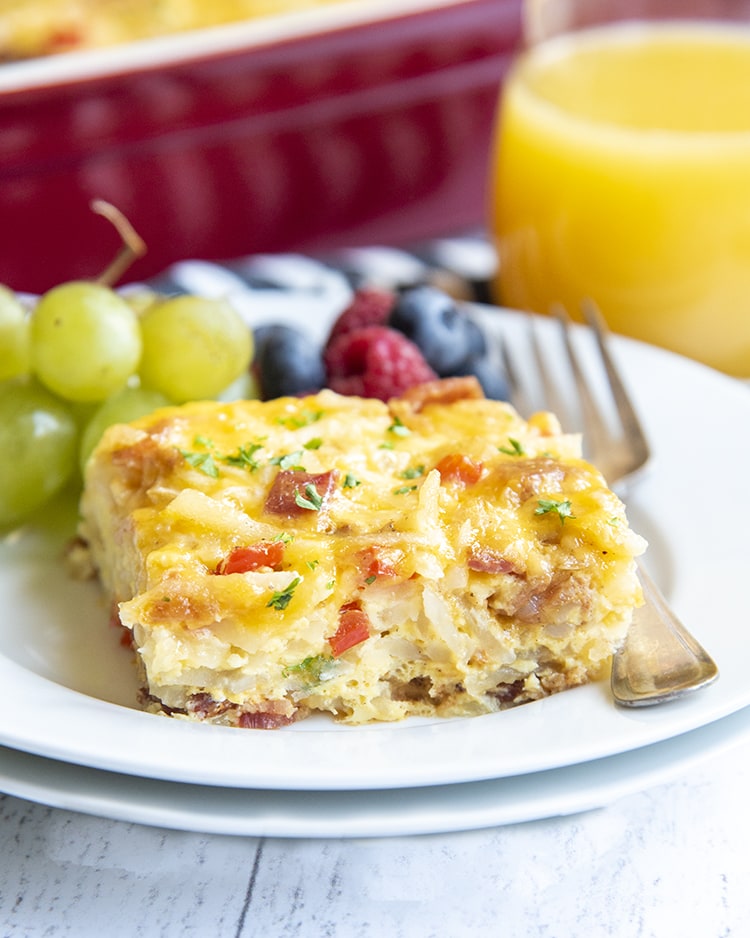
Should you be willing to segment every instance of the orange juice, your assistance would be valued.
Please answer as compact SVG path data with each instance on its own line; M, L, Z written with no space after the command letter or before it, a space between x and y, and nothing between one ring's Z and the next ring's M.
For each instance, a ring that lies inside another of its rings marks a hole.
M613 330L664 346L735 375L750 377L750 25L638 23L601 27L544 41L522 57L507 80L497 130L490 222L501 257L496 299L505 305L545 312L559 300L573 313L587 297L598 303Z

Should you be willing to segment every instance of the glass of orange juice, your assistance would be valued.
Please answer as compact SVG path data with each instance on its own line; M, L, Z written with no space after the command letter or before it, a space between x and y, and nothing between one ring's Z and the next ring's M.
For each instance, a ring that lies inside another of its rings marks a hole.
M715 17L704 0L695 0L695 16L673 17L653 3L608 3L602 0L539 0L529 6L529 42L504 84L496 131L491 184L490 228L500 255L495 299L505 306L544 312L561 301L573 315L585 299L595 300L613 330L681 353L733 375L750 378L750 15L729 19L732 3L715 3ZM622 10L638 10L638 18L622 19ZM670 5L690 12L690 2Z

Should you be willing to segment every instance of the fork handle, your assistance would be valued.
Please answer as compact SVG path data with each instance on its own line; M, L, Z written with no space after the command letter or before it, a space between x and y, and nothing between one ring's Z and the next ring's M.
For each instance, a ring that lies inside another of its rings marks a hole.
M644 594L645 604L635 612L633 622L623 645L613 658L611 682L613 696L618 704L632 707L647 706L663 702L708 685L718 678L719 671L711 656L686 628L670 608L656 585L640 564L639 574Z

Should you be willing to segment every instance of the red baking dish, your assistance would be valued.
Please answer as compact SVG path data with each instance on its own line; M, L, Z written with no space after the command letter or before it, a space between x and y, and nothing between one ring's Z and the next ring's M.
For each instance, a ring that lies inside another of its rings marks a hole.
M331 7L107 49L78 52L0 66L0 280L17 290L41 291L64 279L96 276L116 252L118 240L108 223L89 209L92 198L108 199L126 214L149 248L128 274L131 279L148 277L183 258L223 259L258 252L330 250L343 245L413 241L482 223L490 136L498 89L521 36L521 0L355 0Z

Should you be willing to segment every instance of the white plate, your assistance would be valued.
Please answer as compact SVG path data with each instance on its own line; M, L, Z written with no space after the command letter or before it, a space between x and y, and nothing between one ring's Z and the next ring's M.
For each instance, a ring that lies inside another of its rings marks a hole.
M750 738L750 707L709 725L656 744L584 764L503 779L460 784L377 791L276 791L210 787L133 777L53 761L14 750L0 749L0 790L42 804L118 820L166 828L216 834L308 838L401 836L455 832L562 816L607 806L620 798L669 781Z
M718 683L700 692L662 707L634 710L616 708L604 683L580 688L503 713L463 720L415 721L358 728L336 726L322 716L273 732L193 725L135 711L133 675L127 652L119 649L94 585L69 582L55 547L30 535L0 550L0 680L6 704L0 711L0 744L59 760L139 776L230 787L310 790L403 788L503 778L563 767L630 751L695 729L727 716L750 703L745 661L750 650L745 623L745 585L749 557L743 512L750 462L750 392L741 384L687 360L632 341L619 340L615 347L656 451L652 469L628 501L632 525L650 540L649 565L687 625L714 655L722 673ZM517 329L517 319L492 312L499 322Z

